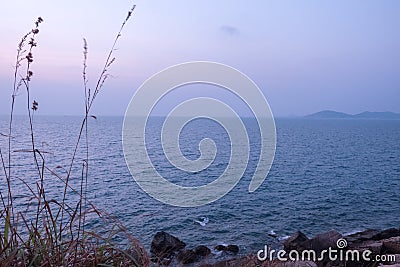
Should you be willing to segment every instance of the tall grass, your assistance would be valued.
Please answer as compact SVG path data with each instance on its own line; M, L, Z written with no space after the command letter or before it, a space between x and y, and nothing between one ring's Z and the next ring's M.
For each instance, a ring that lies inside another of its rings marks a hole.
M126 24L130 18L135 7L134 5L129 11L120 28L107 55L105 63L93 88L88 86L87 71L88 46L85 38L83 48L83 68L82 75L85 104L85 111L74 148L68 164L66 172L63 176L47 164L45 154L36 143L33 117L39 107L39 103L31 98L31 81L34 76L32 69L34 61L34 51L37 45L36 38L43 20L40 16L35 22L33 29L24 35L18 45L13 80L10 113L7 134L0 135L7 140L7 150L0 146L0 156L2 173L0 177L0 266L149 266L149 259L145 250L137 240L129 234L123 224L109 214L98 209L87 197L89 170L89 136L88 125L90 117L90 113L96 98L103 87L109 75L109 69L115 61L114 53L116 45ZM30 139L30 148L21 150L14 150L12 139L14 132L14 109L16 100L21 90L26 91L26 109ZM19 177L14 152L23 152L31 155L36 178L27 173L23 178ZM63 187L59 200L47 198L46 176L56 177ZM20 203L16 204L14 193L18 184L24 186L29 193L30 199L22 210ZM86 227L88 214L93 214L102 220L105 231L97 232ZM81 169L78 186L74 187L70 182L73 175L72 170L77 167ZM114 243L114 237L122 235L128 240L129 245L121 246ZM81 161L77 160L78 152L83 153L85 158ZM67 194L75 194L76 198L69 198ZM37 181L32 185L31 180Z

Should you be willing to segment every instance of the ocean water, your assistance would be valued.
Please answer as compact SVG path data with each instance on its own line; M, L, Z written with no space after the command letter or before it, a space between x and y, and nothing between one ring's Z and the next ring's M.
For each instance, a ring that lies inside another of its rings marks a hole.
M166 231L178 237L190 247L202 244L212 247L220 243L237 244L244 253L262 249L265 245L277 244L277 240L267 234L272 230L281 238L300 230L310 236L332 229L345 233L370 228L381 229L400 226L400 120L344 120L276 119L277 143L275 159L268 177L257 191L249 194L248 186L256 166L260 149L260 137L256 122L252 119L244 119L250 142L250 161L243 177L235 188L222 198L210 204L195 208L174 207L161 203L147 195L135 182L126 165L122 148L122 117L99 117L89 121L90 171L88 181L88 198L98 209L106 211L120 220L131 234L136 237L149 249L152 238L157 231ZM175 168L168 161L163 153L160 135L163 118L152 118L147 129L148 153L156 169L167 179L177 184L189 186L206 184L219 176L225 169L229 160L230 146L229 137L221 126L209 120L196 120L184 127L179 141L182 152L188 159L197 159L200 155L198 144L205 137L213 139L217 147L216 159L206 170L196 173L186 173ZM48 165L62 175L68 167L80 128L81 118L75 117L38 116L33 119L37 146L42 151ZM12 174L33 185L37 180L32 155L24 151L29 148L29 129L25 117L15 117L12 139ZM47 198L61 199L63 186L57 178L47 173L45 179ZM30 196L25 186L14 178L14 197L18 208L23 209L29 201ZM81 178L83 150L79 150L71 178L71 185L78 187ZM0 121L0 133L7 134L7 117L1 116ZM1 135L0 143L3 156L7 156L7 138ZM98 228L102 221L93 217L88 222L88 227ZM203 227L194 221L207 216L210 221ZM0 188L3 193L6 187L3 171L0 175ZM72 193L67 196L72 200L77 196ZM138 167L142 162L138 159Z

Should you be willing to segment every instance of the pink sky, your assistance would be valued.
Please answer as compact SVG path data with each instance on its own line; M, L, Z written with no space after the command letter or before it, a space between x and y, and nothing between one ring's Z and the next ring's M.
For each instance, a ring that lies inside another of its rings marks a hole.
M230 65L242 71L255 81L263 91L276 115L302 115L325 109L332 109L352 113L368 110L400 112L400 79L398 73L400 69L400 33L398 29L400 22L400 2L388 0L378 1L333 1L329 2L313 1L298 2L286 1L254 1L250 4L245 1L182 1L135 1L137 7L123 34L116 53L117 61L110 72L116 77L110 80L96 103L95 113L107 115L123 115L130 98L138 86L153 74L171 65L194 60L210 60ZM35 1L4 1L0 6L0 33L2 37L0 56L0 114L8 113L16 46L21 36L32 26L35 19L40 15L45 20L40 29L37 48L34 55L32 94L40 104L40 114L81 114L83 99L81 75L82 69L82 37L87 38L89 45L89 82L94 82L115 34L133 1L102 2L98 1L61 1L39 0ZM17 104L19 111L24 104L22 93Z

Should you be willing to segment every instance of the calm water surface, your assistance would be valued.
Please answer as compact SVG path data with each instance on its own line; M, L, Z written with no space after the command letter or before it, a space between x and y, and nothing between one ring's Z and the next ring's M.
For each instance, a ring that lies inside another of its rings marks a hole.
M168 206L155 200L142 191L134 181L126 165L122 149L121 139L123 117L100 117L89 122L90 170L88 197L98 208L109 212L121 220L132 234L148 248L154 234L161 230L174 234L191 246L202 244L213 246L219 243L236 243L245 251L255 251L277 241L267 235L272 230L282 237L299 230L310 236L333 228L343 233L372 228L400 227L400 120L332 120L276 119L277 147L275 159L271 170L263 185L254 193L248 193L248 186L257 163L260 142L258 127L253 119L244 119L251 145L250 162L243 178L231 192L216 202L197 208L181 208ZM198 185L208 183L222 174L229 160L230 143L226 132L216 123L205 120L196 120L183 129L180 141L182 152L188 159L196 159L199 155L198 147L199 141L206 137L213 139L218 149L216 160L205 170L191 175L176 169L166 160L161 148L160 133L162 118L153 118L148 125L149 155L158 171L169 180L182 185ZM80 117L43 117L37 116L34 123L39 149L44 151L48 165L61 173L66 172L79 131ZM32 165L32 156L20 149L30 149L27 122L21 117L16 117L14 127L12 157L14 174L32 184L37 180ZM53 176L46 174L47 192L48 196L59 200L64 186ZM15 201L21 207L29 201L29 194L23 185L15 181ZM77 187L79 182L83 157L81 152L77 158L71 183ZM0 118L0 133L7 134L7 116ZM194 222L203 216L209 217L209 223L204 227ZM7 153L6 138L2 135L0 142L3 153ZM89 227L96 227L102 223L99 219L93 219L89 221ZM1 191L5 190L4 176L1 172ZM73 199L75 194L69 194L69 198Z

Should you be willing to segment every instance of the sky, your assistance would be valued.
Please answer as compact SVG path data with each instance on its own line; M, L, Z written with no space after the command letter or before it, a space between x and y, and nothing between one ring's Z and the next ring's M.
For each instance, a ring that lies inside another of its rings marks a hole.
M13 71L15 63L16 47L22 35L30 29L39 15L44 19L37 39L39 47L34 51L33 76L31 87L32 99L39 101L38 115L79 115L84 113L84 93L82 85L82 58L83 36L87 39L89 48L88 68L89 86L93 87L115 35L132 4L138 5L125 29L115 51L116 61L109 72L114 76L109 79L97 98L92 111L93 115L123 115L136 89L152 75L172 65L190 61L214 61L232 66L250 77L259 87L268 101L275 116L300 116L323 110L335 110L354 114L365 111L385 111L400 112L400 1L388 0L287 1L283 0L267 1L204 0L200 1L170 0L134 1L123 0L115 1L76 0L62 1L43 0L29 1L12 1L0 0L0 114L9 114ZM246 113L239 101L215 86L195 86L197 90L185 91L185 86L160 103L159 113L167 112L175 102L197 96L210 96L229 102L241 112ZM26 95L22 90L16 100L16 113L24 113Z

